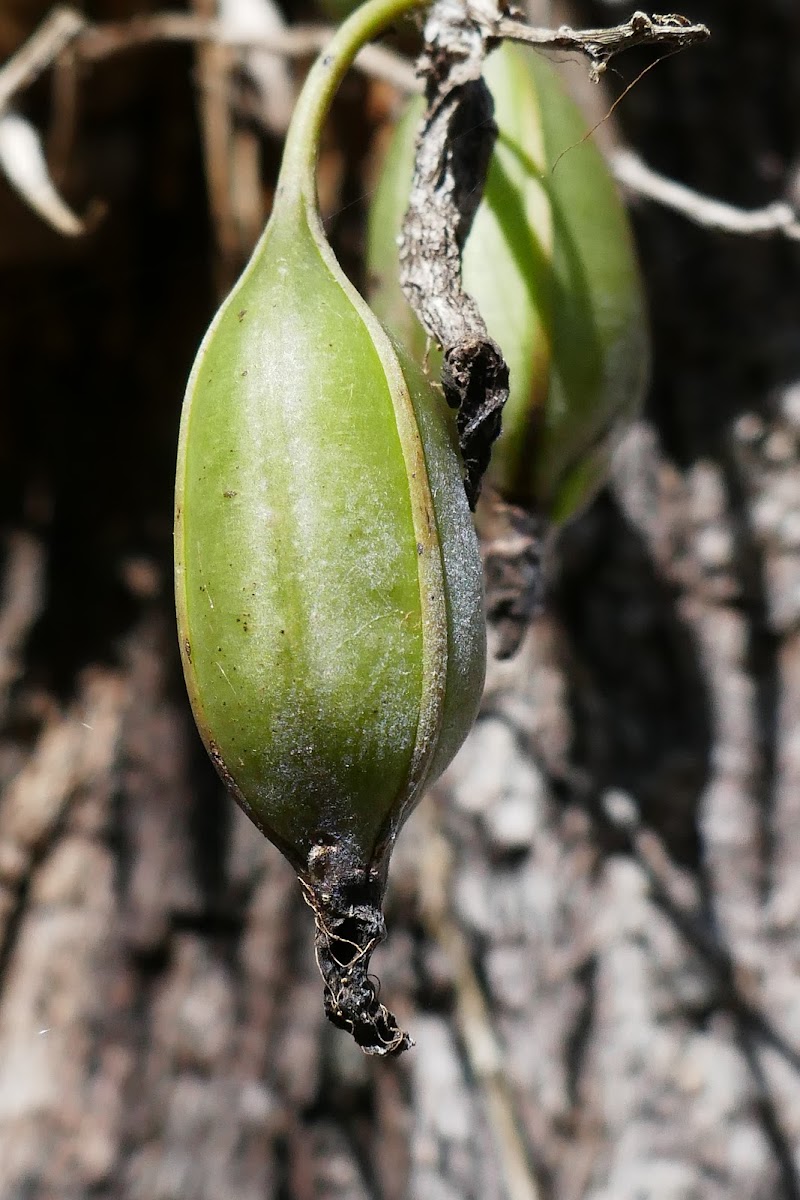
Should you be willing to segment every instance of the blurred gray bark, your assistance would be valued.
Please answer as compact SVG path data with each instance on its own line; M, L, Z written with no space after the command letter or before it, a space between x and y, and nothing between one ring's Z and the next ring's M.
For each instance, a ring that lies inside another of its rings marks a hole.
M549 607L514 662L491 667L482 717L453 769L406 826L394 858L387 915L391 938L374 959L386 998L418 1043L400 1062L371 1062L324 1020L309 917L289 868L221 792L191 725L175 655L169 571L170 476L181 383L212 302L199 156L193 134L189 52L174 51L141 82L141 60L98 70L84 102L73 201L97 191L109 199L108 219L87 251L45 236L11 196L0 194L1 311L0 512L3 534L0 618L0 1195L5 1200L328 1200L798 1200L800 1183L800 251L784 242L714 235L643 203L636 212L655 335L654 386L646 417L631 434L610 492L562 536L554 556ZM699 189L752 208L795 189L800 135L800 13L794 0L766 0L757 8L707 0L688 15L713 27L710 46L659 65L623 103L624 135L652 166ZM586 25L620 19L620 6L596 3L577 12Z

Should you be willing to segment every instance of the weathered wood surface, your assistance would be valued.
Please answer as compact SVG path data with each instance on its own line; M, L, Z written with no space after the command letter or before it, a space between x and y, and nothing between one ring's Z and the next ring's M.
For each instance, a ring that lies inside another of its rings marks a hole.
M387 916L392 935L374 962L387 997L418 1043L399 1063L371 1062L323 1021L310 918L288 868L223 795L198 745L182 691L170 610L170 476L183 376L214 300L188 51L171 50L98 68L84 87L69 199L106 198L110 214L86 247L58 242L0 188L0 525L0 1195L5 1200L534 1200L798 1200L800 1183L800 251L786 242L721 237L642 204L637 215L655 332L654 387L646 418L631 436L613 490L564 535L554 555L550 605L514 663L492 666L482 719L450 773L405 829L394 861ZM800 143L800 12L795 3L766 0L755 9L707 0L688 14L713 26L709 48L662 63L624 102L625 133L653 166L732 201L755 206L790 188ZM578 14L588 23L617 19L618 6L596 4ZM356 245L358 208L339 222L343 246ZM31 95L32 114L46 112L46 90Z

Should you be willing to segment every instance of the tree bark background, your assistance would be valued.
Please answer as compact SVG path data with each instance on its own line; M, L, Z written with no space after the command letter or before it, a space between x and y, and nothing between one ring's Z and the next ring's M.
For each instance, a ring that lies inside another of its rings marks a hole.
M457 762L403 831L393 862L387 916L391 937L374 959L386 998L418 1042L399 1062L372 1062L324 1021L309 917L290 869L223 794L192 727L176 654L171 595L171 491L176 431L185 375L214 305L214 259L189 48L169 45L108 60L80 81L78 121L61 181L75 206L101 195L107 212L87 239L69 242L48 231L0 185L0 1188L2 1200L405 1200L796 1200L800 1195L800 251L796 243L713 234L644 202L634 207L654 331L653 390L607 494L562 536L553 556L549 604L513 663L491 665L483 714ZM712 26L709 46L661 62L628 96L617 113L625 140L665 174L745 207L800 192L800 11L795 0L695 0L687 14ZM357 264L368 129L341 152L334 135L324 170L340 211L333 225L344 260ZM0 54L11 53L49 6L8 0L0 14ZM576 24L614 23L632 9L610 2L574 5ZM344 89L338 133L366 108L367 85L355 78ZM26 112L43 125L51 105L47 79L25 94ZM145 3L108 0L91 11L103 20L145 10ZM263 140L267 163L277 161L278 142ZM625 82L648 62L622 62Z

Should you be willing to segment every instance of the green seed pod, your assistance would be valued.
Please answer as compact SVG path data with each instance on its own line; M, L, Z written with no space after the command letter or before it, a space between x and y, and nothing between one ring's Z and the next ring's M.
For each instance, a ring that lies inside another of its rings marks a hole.
M628 217L604 159L585 133L585 122L550 65L538 53L506 44L488 57L484 73L495 102L495 118L499 131L484 194L465 248L462 279L507 359L511 390L503 415L503 431L494 449L488 479L504 499L560 522L584 506L604 481L613 445L642 402L648 371L648 336L642 287ZM370 215L368 255L372 307L419 362L425 356L425 336L400 291L397 241L410 189L416 131L423 105L415 101L398 127L388 153Z
M317 208L315 171L319 129L339 80L357 50L397 9L396 0L374 0L345 24L309 76L289 131L272 216L244 274L212 322L191 372L182 414L176 491L175 548L178 624L186 682L199 731L219 772L247 814L295 866L316 915L328 1013L376 1054L409 1044L377 1001L366 971L370 949L383 933L379 908L392 840L422 791L449 763L475 719L483 683L485 647L481 570L451 414L435 388L404 358L343 273L325 237Z

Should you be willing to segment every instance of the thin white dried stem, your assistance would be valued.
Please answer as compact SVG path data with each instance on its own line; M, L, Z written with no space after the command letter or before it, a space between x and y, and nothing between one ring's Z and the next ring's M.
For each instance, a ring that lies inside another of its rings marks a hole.
M424 809L429 823L419 878L419 890L422 918L431 936L447 955L452 966L456 993L456 1022L470 1068L483 1097L508 1200L541 1200L541 1193L531 1168L521 1136L502 1048L494 1031L487 1000L475 971L465 935L452 916L449 895L453 866L451 853L431 804Z
M256 37L227 32L218 22L181 14L157 14L152 17L96 26L87 30L78 42L79 56L88 61L97 60L139 46L161 41L217 41L232 47L276 54L289 59L300 59L310 57L325 48L335 31L332 25L300 25L281 29ZM356 58L355 67L363 73L391 84L406 93L421 90L413 65L407 58L384 47L371 45L364 48Z
M26 43L0 69L0 113L4 110L14 95L28 85L52 63L64 47L86 27L85 19L77 12L68 8L56 8L45 20Z
M51 87L50 123L45 140L47 160L51 176L55 182L65 179L74 149L78 123L80 76L73 47L69 45L60 52L53 64Z
M259 49L246 48L241 50L238 60L256 91L259 120L264 127L277 134L282 134L288 126L295 100L295 89L285 56L269 53ZM219 0L219 19L226 36L258 40L286 29L286 23L282 13L274 0Z
M794 240L800 240L800 219L789 203L777 201L756 210L743 210L716 199L704 195L653 170L631 150L619 150L612 156L611 165L615 177L630 192L654 201L681 214L693 222L706 228L747 236L764 236L777 233Z
M69 44L77 62L92 62L135 47L163 41L191 41L206 46L206 53L225 49L292 59L313 55L325 46L333 33L330 26L304 26L266 31L255 37L251 26L236 19L215 20L207 11L190 14L163 12L119 22L91 25L75 10L63 7L55 10L35 33L0 70L0 115L17 93L54 62ZM468 19L485 39L506 38L551 49L573 49L583 52L591 61L593 75L598 75L613 56L624 49L645 43L681 48L707 38L708 29L679 17L649 17L637 11L628 22L613 28L576 31L564 26L556 30L529 27L502 14L493 0L467 0ZM405 94L421 90L413 65L406 59L381 46L368 46L359 54L355 66L366 74L389 83ZM14 184L40 214L61 232L73 235L84 228L63 202L45 170L45 184L37 183L37 195L23 183ZM800 236L793 213L791 223L787 217L787 206L773 206L752 217L747 232L767 232L758 218L791 237ZM679 186L672 185L672 207L680 207ZM716 205L717 223L725 219L727 206ZM710 200L702 211L711 219ZM214 101L207 94L203 103L213 106ZM218 96L217 104L227 104L225 96Z
M239 49L276 55L289 59L302 59L316 54L326 46L335 31L330 25L301 25L280 29L258 36L229 30L219 21L190 14L165 12L128 20L91 25L74 9L60 8L55 10L12 57L0 69L0 111L41 73L53 64L63 49L71 42L77 59L90 63L138 47L166 41L213 42ZM382 46L367 46L357 57L355 67L363 73L390 84L406 94L421 90L413 65L407 58Z
M162 13L121 22L107 23L86 28L76 44L77 53L85 61L95 61L136 47L164 41L208 41L222 43L230 47L275 54L290 59L302 59L316 54L328 44L335 30L331 25L301 25L279 29L257 37L227 31L218 21L179 13ZM389 83L406 93L420 90L413 65L408 59L384 47L375 45L365 47L357 56L355 67L363 73Z
M50 176L40 135L30 122L19 114L10 111L0 116L0 170L23 200L56 231L65 236L73 237L80 236L85 230L85 225L69 207L59 194Z
M228 32L220 21L191 14L165 12L135 17L130 20L89 25L77 11L63 7L54 11L34 34L0 70L0 108L52 63L64 46L73 41L77 56L84 61L98 60L138 46L165 41L207 41L294 58L308 57L324 47L334 32L331 26L305 25L276 30L260 38ZM590 57L595 72L601 71L610 58L624 49L648 43L679 48L706 39L709 30L703 25L693 25L678 17L649 17L637 11L627 23L612 28L576 31L564 26L556 30L531 27L501 15L494 3L469 0L469 18L489 36L521 41L546 49L574 49ZM384 48L371 45L359 55L355 65L363 72L389 82L406 93L421 90L409 60Z
M230 184L233 131L233 118L230 91L231 69L234 63L234 53L229 45L213 39L200 41L196 47L197 65L197 99L202 137L207 192L216 245L216 282L219 295L224 296L233 284L242 265L246 251L241 247ZM201 20L212 20L219 10L215 0L192 0L194 15Z
M70 8L57 8L0 70L0 119L15 95L29 85L43 71L55 64L68 46L74 71L80 62L93 62L128 49L164 41L189 41L199 43L201 56L201 102L205 113L206 151L219 177L217 192L228 190L227 167L230 149L230 105L225 84L230 74L220 59L238 49L249 54L291 59L312 56L326 46L334 31L330 26L302 26L291 29L277 28L254 37L252 27L244 28L235 13L220 21L205 13L166 13L92 26L79 14ZM86 228L60 196L50 176L39 134L20 117L11 114L0 126L0 167L23 199L57 231L67 236L79 236ZM389 83L405 94L420 89L411 62L380 46L368 46L359 54L355 66L364 73ZM288 94L281 94L278 106L270 109L266 125L289 124ZM235 242L235 217L225 215L226 242ZM223 211L227 205L216 192L212 185L212 209Z

